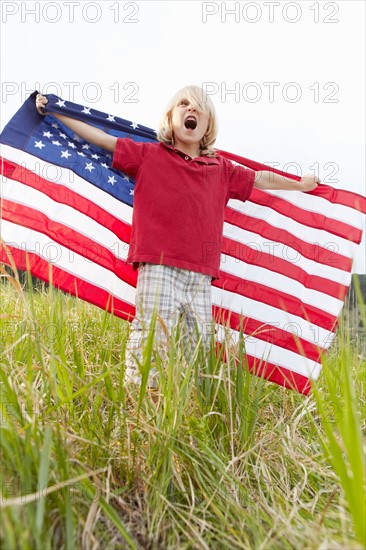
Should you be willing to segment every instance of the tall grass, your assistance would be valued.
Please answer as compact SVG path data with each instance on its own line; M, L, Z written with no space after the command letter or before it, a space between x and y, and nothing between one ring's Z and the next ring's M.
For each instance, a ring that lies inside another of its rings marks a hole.
M325 454L333 469L338 477L352 517L356 539L366 544L366 508L365 493L366 483L365 460L365 446L362 427L362 406L365 412L365 399L358 399L357 388L365 383L365 369L352 373L352 366L349 362L349 351L353 345L351 334L341 317L338 334L337 364L338 368L334 369L333 362L325 357L323 361L323 382L322 387L314 386L314 395L322 421L321 425L322 429L317 431ZM363 304L359 295L362 310ZM363 363L366 358L362 356Z
M363 496L365 486L362 430L365 424L365 353L358 338L340 327L337 342L324 363L323 374L309 397L304 397L253 376L236 366L245 360L245 338L234 350L228 336L220 355L212 346L208 361L204 362L199 345L188 357L181 351L179 330L170 337L166 360L155 356L155 365L164 375L160 386L161 398L156 405L144 385L155 352L152 332L141 364L144 382L140 388L125 387L123 359L129 324L50 287L24 290L13 274L1 286L1 470L1 544L3 548L106 548L362 548L365 543Z

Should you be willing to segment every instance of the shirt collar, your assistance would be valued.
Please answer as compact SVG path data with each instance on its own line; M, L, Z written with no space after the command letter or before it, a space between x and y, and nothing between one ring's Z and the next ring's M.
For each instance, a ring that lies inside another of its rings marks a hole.
M204 155L199 157L195 157L193 160L190 156L171 145L162 142L159 143L165 148L174 152L180 156L184 158L187 157L191 160L195 162L198 162L206 164L219 164L219 161L217 157L208 157Z

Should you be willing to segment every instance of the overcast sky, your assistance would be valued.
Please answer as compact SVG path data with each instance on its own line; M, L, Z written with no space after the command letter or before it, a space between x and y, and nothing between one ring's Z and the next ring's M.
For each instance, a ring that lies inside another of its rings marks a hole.
M324 183L365 195L365 2L344 0L335 2L297 1L210 2L192 1L62 1L1 1L1 130L31 91L38 89L156 128L165 105L176 90L187 84L204 85L215 103L219 121L218 147L299 174L317 172ZM365 273L365 253L360 246L354 270Z

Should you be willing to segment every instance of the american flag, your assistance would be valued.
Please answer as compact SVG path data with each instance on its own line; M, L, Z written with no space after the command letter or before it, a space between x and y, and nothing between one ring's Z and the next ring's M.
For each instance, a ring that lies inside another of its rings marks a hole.
M311 193L253 190L249 202L230 200L226 208L221 261L221 279L213 281L213 313L218 325L217 338L222 341L229 334L234 343L239 340L241 326L245 340L246 356L250 370L278 384L307 394L321 370L321 357L331 344L351 279L352 259L361 240L366 210L366 198L351 192L320 185ZM126 262L131 230L134 182L129 176L111 168L112 156L77 136L49 113L45 118L36 112L34 91L4 129L0 137L2 161L1 236L0 261L10 266L12 257L18 269L29 269L33 275L45 281L50 281L50 264L52 268L52 283L59 288L128 320L133 319L137 274ZM58 112L90 123L118 137L128 137L137 141L156 141L155 131L142 125L49 95L46 111ZM269 170L296 179L300 178L224 151L218 152L228 158L254 170Z

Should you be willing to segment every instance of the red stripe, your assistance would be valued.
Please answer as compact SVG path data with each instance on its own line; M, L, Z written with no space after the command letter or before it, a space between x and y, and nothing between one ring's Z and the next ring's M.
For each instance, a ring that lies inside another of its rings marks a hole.
M110 230L121 240L126 243L130 243L131 230L131 226L127 223L120 220L110 213L88 199L80 195L61 184L55 184L45 179L22 166L4 159L4 175L9 178L22 183L45 194L56 202L69 206L88 216Z
M263 360L253 356L246 354L242 368L248 368L249 372L259 377L262 377L267 380L275 383L290 390L294 390L304 395L308 395L311 389L311 381L308 377L281 366ZM225 346L221 343L217 344L218 351L221 350L221 354L223 361L227 361L227 355L225 352ZM239 362L236 358L236 367L240 368Z
M324 352L325 348L316 345L300 337L302 327L298 327L299 337L290 332L266 323L264 323L252 318L238 314L225 308L220 308L214 306L214 315L216 322L228 326L232 329L239 332L241 326L246 340L251 337L261 340L293 352L308 359L318 362L320 357ZM290 327L294 327L293 322Z
M278 327L259 321L250 317L244 316L224 308L214 306L214 316L218 323L228 326L232 329L239 332L241 326L246 339L253 338L266 342L293 352L301 356L314 361L319 362L320 356L324 353L325 348L316 345L306 340ZM302 328L298 327L300 333Z
M224 237L222 243L222 253L237 259L241 260L246 263L267 269L273 272L276 272L297 281L309 289L315 290L338 299L344 299L348 291L348 287L334 281L308 273L303 269L283 259L262 251L249 247L242 243ZM226 266L221 262L221 269Z
M130 304L110 295L110 293L93 284L73 275L58 267L52 266L52 284L56 287L70 294L95 305L121 318L131 321L135 313L135 306ZM28 268L32 275L46 282L50 282L50 264L36 254L15 248L7 245L7 249L13 258L18 269L26 271ZM0 244L0 261L7 265L12 265L4 246Z
M242 229L253 232L276 243L278 242L290 247L303 256L313 261L338 269L350 272L352 268L352 260L348 257L327 249L321 246L304 241L285 230L271 225L267 222L262 220L237 211L231 208L227 207L225 211L225 221Z
M212 281L212 285L234 294L246 297L255 301L260 302L299 317L319 327L332 332L338 317L312 305L303 303L298 297L276 290L261 283L251 281L239 278L226 272L222 272L222 278Z
M278 366L268 362L264 362L254 357L247 355L248 366L250 371L258 376L262 377L279 385L298 392L305 395L309 394L311 387L311 383L308 377L292 371L283 367Z
M336 189L331 187L327 185L321 184L312 194L319 196L327 200L333 204L337 204L351 208L364 214L366 214L366 198L356 193L342 189Z
M7 200L3 200L3 219L24 227L37 231L51 238L53 241L82 256L88 260L97 264L114 273L122 280L133 286L136 286L137 275L131 266L122 260L117 258L112 252L102 245L92 240L71 228L50 219L44 214L34 209Z
M308 193L310 194L321 197L334 204L338 204L349 207L366 214L366 198L356 193L342 189L336 189L321 183L314 191ZM301 180L301 176L294 175L263 164L219 149L218 152L227 158L254 170L259 171L269 171L288 177L297 181Z

